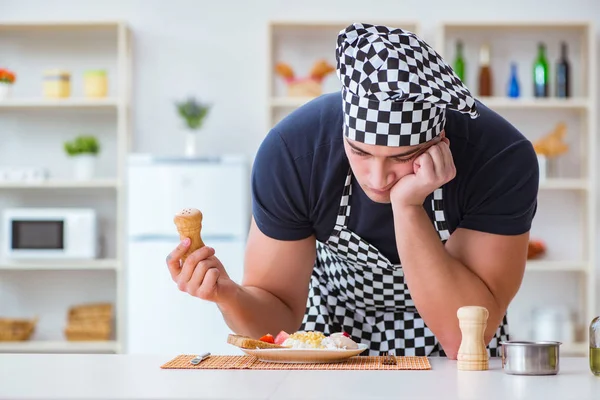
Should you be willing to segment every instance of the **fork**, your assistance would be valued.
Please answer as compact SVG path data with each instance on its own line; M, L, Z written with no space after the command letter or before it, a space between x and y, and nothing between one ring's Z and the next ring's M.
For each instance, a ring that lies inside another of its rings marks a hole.
M392 353L391 351L388 351L387 355L384 353L382 353L383 358L382 363L384 365L397 365L397 361L395 357Z

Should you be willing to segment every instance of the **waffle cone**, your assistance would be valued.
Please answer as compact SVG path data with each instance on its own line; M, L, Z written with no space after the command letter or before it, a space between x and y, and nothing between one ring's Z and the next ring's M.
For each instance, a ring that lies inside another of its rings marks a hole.
M191 238L191 243L188 249L181 259L183 263L187 257L193 252L198 249L205 246L201 237L201 232L203 215L198 209L192 208L184 208L174 216L174 222L177 228L181 240L187 238Z

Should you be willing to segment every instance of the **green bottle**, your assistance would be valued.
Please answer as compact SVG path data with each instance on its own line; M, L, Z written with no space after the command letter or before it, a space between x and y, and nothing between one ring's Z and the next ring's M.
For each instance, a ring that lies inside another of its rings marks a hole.
M590 369L593 374L600 377L600 315L592 320L589 330L589 355Z
M465 62L463 54L463 44L460 40L456 44L456 54L454 62L454 70L457 75L464 84L465 81Z
M549 74L548 63L546 55L546 49L544 43L538 43L538 52L537 57L534 64L533 74L534 90L534 97L548 97L549 93Z

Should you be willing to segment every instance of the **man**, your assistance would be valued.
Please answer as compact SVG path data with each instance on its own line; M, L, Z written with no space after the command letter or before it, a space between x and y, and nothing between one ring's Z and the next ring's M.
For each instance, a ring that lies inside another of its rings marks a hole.
M234 283L209 246L195 251L181 267L179 259L188 245L184 240L168 257L169 270L180 290L217 304L232 331L257 338L278 331L315 330L328 334L345 331L356 341L370 345L368 355L392 350L397 355L444 355L455 359L462 339L456 312L463 305L482 305L490 312L485 337L490 356L498 356L499 341L508 339L506 309L520 286L525 266L530 227L537 208L538 168L532 145L513 126L472 97L468 90L436 52L414 34L402 30L355 23L339 33L337 45L337 73L343 85L341 93L325 94L295 111L271 130L257 153L252 173L253 218L247 244L243 284Z

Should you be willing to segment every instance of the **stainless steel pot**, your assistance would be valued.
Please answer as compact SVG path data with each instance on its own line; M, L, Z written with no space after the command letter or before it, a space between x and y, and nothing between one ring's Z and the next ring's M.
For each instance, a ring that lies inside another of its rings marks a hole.
M556 375L559 371L559 347L562 342L546 341L533 342L529 341L507 341L501 343L502 349L502 366L506 374L521 375Z

